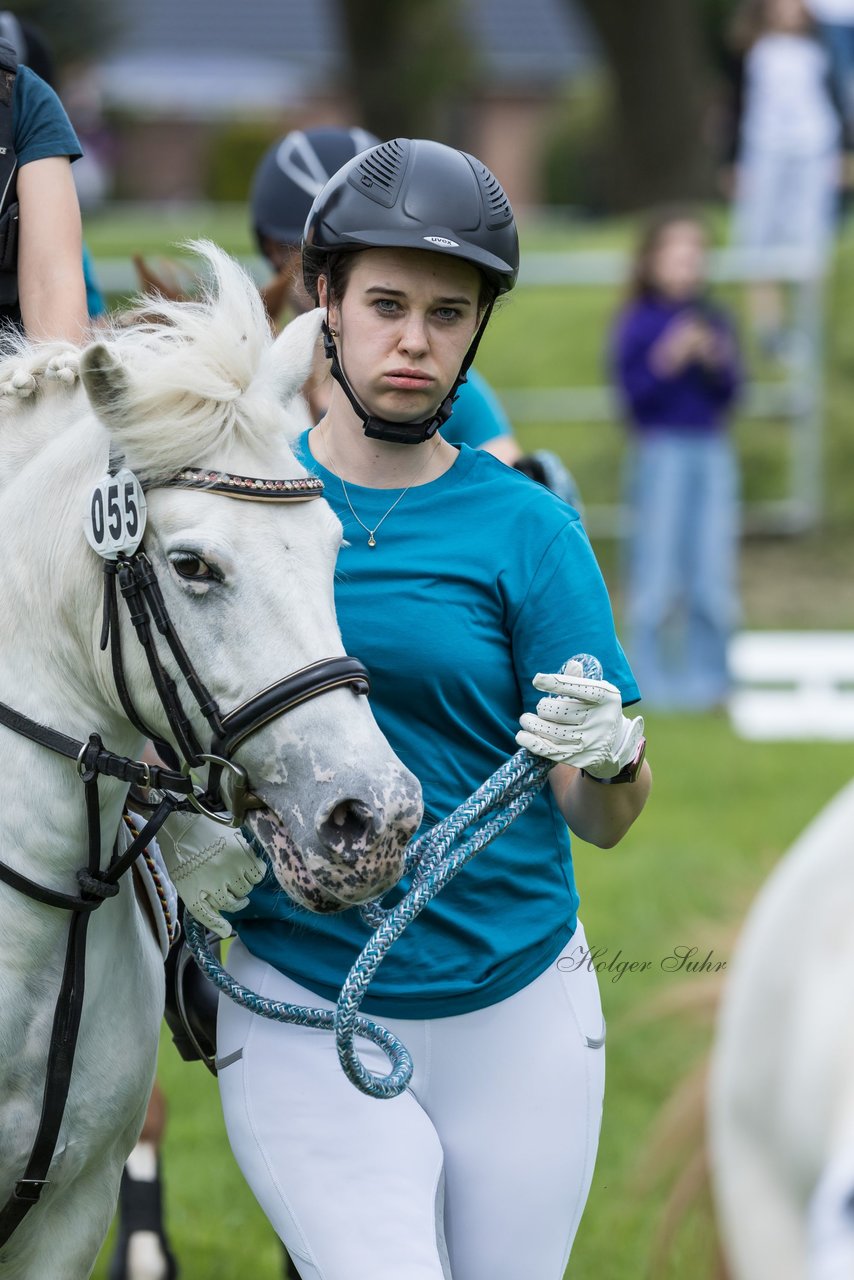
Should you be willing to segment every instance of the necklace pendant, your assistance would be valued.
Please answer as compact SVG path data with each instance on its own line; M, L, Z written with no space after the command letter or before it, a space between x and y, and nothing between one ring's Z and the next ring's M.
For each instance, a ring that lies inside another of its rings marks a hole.
M376 546L376 541L373 530L369 532L368 546L372 548Z

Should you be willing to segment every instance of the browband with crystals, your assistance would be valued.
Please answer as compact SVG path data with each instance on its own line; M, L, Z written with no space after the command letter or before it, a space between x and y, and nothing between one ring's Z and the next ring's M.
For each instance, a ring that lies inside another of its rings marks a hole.
M245 500L281 502L286 501L305 501L322 496L324 489L323 481L313 476L285 479L262 479L197 468L184 468L168 483L174 487L196 488Z

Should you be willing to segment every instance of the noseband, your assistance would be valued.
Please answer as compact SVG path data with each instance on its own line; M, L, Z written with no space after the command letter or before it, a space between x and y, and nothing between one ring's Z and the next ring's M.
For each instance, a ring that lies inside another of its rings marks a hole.
M94 732L86 744L43 725L0 702L0 724L75 761L84 789L88 834L88 864L76 872L78 894L50 889L0 862L0 880L33 899L71 913L62 979L55 1009L39 1125L26 1168L0 1212L0 1250L44 1191L65 1109L83 1005L87 929L93 910L119 892L119 881L174 809L191 806L224 825L239 826L248 808L260 806L244 767L233 759L233 752L249 737L273 719L323 693L346 685L357 695L368 693L368 675L361 663L350 657L327 658L295 671L224 715L195 670L169 617L156 575L140 541L132 553L104 559L104 601L100 648L110 646L113 674L119 698L128 720L156 746L167 766L151 765L109 752ZM199 489L239 499L266 502L303 502L323 496L323 484L318 478L262 479L188 468L164 483L168 486ZM152 815L122 855L118 854L118 836L108 868L101 869L101 833L98 779L103 774L158 793L156 801L134 794L134 803ZM133 703L126 682L120 637L117 584L144 652L154 684L180 753L142 720ZM211 733L210 750L204 752L174 682L159 657L155 632L163 637ZM190 772L209 765L206 789L196 788ZM224 771L232 776L227 810L222 785Z

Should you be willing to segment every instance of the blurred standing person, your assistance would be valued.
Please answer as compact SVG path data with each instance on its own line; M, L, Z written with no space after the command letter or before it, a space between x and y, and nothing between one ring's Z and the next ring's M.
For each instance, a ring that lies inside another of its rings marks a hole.
M758 250L781 247L802 253L818 275L822 272L833 239L841 172L841 124L830 82L830 64L804 0L748 0L737 17L736 33L745 55L743 97L735 187L734 234L737 245ZM779 285L764 282L751 290L751 318L763 351L770 355L791 356L785 325L784 299Z
M2 14L0 57L0 125L4 135L2 159L2 203L0 207L0 324L8 330L23 330L32 341L63 339L80 344L89 329L82 265L82 236L79 206L70 166L83 153L57 94L22 58L28 31L8 10Z
M727 644L737 616L738 471L726 423L741 380L735 332L727 315L706 297L706 231L701 221L687 210L664 210L650 220L638 244L628 300L616 322L611 353L613 375L632 433L627 480L630 521L626 562L627 650L648 704L666 709L707 709L719 705L728 693Z

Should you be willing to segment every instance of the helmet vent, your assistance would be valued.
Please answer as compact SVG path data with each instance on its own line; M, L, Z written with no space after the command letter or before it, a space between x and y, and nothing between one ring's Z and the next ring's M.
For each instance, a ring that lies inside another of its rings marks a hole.
M365 153L348 177L348 181L358 190L378 203L390 208L395 205L405 170L409 147L408 139L394 139L373 148Z
M475 158L471 157L473 165L485 202L487 227L491 229L498 229L508 224L513 218L512 210L508 199L502 187L491 171Z

